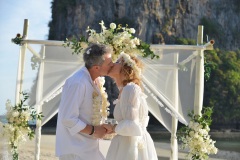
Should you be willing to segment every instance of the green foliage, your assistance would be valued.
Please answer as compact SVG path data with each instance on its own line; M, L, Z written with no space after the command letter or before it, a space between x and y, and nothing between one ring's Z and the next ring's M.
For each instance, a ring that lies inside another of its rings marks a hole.
M81 45L81 42L86 42L87 44L87 41L85 37L83 36L81 36L80 39L78 39L75 37L74 37L70 40L66 39L66 40L63 45L65 47L69 47L73 50L72 54L77 54L81 53L82 49L83 49Z
M176 40L176 44L187 45L188 45L188 39L184 38L177 38Z
M205 128L207 127L205 126L210 126L212 122L212 117L211 119L213 111L213 107L203 107L202 114L202 116L198 115L195 115L193 111L191 111L188 115L192 121L193 120L195 122L196 122L202 125L204 129ZM184 133L189 130L189 127L188 126L184 126L180 128L177 134L180 135Z
M22 38L21 34L18 33L15 38L14 37L11 41L16 44L21 46L22 44L21 43L23 38Z
M216 64L213 62L209 61L208 62L204 56L204 80L207 81L210 79L211 75L212 68L213 69L217 68L216 67Z
M235 51L227 51L216 49L211 51L205 51L206 53L205 55L206 61L211 62L208 66L211 70L211 75L209 79L205 84L204 91L204 106L214 106L215 110L213 114L213 123L220 123L224 124L236 122L236 123L240 121L240 107L239 109L240 103L240 55L239 50Z
M195 118L193 119L196 119L197 122L203 125L204 129L206 126L210 126L212 122L212 118L211 117L213 112L213 108L211 107L204 107L203 110L202 116L192 114L188 115Z
M196 40L184 38L176 38L175 40L175 44L186 45L196 45Z
M144 52L143 57L147 57L149 56L152 58L150 59L159 58L159 56L155 54L154 53L150 48L150 45L146 43L141 41L140 45L136 48L139 48L137 49L144 50Z
M220 26L222 26L215 20L204 17L200 20L200 25L203 25L204 27L204 35L208 35L210 37L216 38L220 41L224 40L223 39L222 37L224 37L224 32ZM207 41L206 37L204 37L204 41Z

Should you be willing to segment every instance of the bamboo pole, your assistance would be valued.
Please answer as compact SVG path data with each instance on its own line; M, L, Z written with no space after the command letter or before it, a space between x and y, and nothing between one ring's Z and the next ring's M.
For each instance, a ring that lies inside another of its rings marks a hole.
M21 42L31 44L42 44L54 46L63 46L64 42L65 41L61 41L49 40L24 40Z
M207 46L203 45L165 45L155 44L151 44L150 48L153 50L162 50L160 49L169 50L207 50Z
M24 23L23 34L23 38L24 40L27 39L28 33L28 26L29 24L28 19L24 19Z
M42 113L42 107L43 103L40 103L42 99L43 95L43 75L44 67L45 51L45 46L41 46L43 47L42 50L43 51L42 58L41 62L38 76L38 80L36 94L36 98L37 104L39 104L36 109L38 115L41 111ZM35 143L36 141L35 148L35 160L39 160L40 158L40 149L41 137L42 121L37 119L36 122L36 128L35 132L36 134Z
M171 155L170 159L173 160L177 160L178 158L178 148L177 137L176 135L178 123L178 119L177 119L174 117L172 117L172 125L171 142ZM173 83L174 82L173 86L174 92L173 90L174 94L174 105L176 112L178 109L178 95L179 97L178 92L178 71L176 68L174 71ZM177 63L178 63L178 54L174 56L174 62Z
M204 57L203 50L199 50L198 52L198 56L196 58L196 73L195 86L195 90L194 107L194 114L199 115L201 116L201 112L203 103L203 98L204 80ZM199 25L198 28L198 37L197 42L199 43L196 45L202 45L203 43L203 26Z
M24 77L24 73L25 59L27 44L23 44L21 47L19 55L18 68L17 74L16 87L15 98L15 102L16 104L19 103L20 99L20 94L18 93L22 92L22 85ZM23 33L23 39L26 39L28 35L28 19L26 19L24 20Z
M178 160L178 149L177 134L176 136L178 124L178 119L177 119L174 117L172 117L172 124L171 141L171 155L170 159L173 160ZM178 101L179 95L178 88L179 90L178 83L178 69L174 69L173 80L173 88L174 98L174 102L173 100L175 110L178 111ZM180 54L175 54L174 57L174 64L176 64L178 63L179 55Z

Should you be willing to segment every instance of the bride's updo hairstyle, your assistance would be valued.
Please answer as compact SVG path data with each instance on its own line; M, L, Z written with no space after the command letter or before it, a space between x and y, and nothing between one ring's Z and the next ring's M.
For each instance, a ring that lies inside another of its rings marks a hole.
M134 56L130 56L124 53L121 53L119 57L119 59L123 65L122 66L121 73L123 73L125 77L125 79L123 81L123 86L127 85L128 83L133 82L138 85L141 86L141 70L143 69L143 65L142 63L138 58Z

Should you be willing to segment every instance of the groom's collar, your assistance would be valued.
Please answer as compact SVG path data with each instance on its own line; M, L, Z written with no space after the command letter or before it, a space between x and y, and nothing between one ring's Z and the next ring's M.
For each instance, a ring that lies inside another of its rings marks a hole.
M94 83L88 70L84 65L82 69L83 70L88 78L88 79L93 86L94 84Z

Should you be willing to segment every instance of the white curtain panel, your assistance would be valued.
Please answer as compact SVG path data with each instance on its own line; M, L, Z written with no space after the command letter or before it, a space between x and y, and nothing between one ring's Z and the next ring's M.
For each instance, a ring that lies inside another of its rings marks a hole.
M45 48L45 58L44 56L42 60L40 60L40 64L44 62L44 66L41 71L42 73L43 71L43 77L36 77L36 79L31 89L30 96L30 105L32 105L38 107L42 104L42 111L44 116L42 120L42 125L43 125L48 121L56 114L58 110L58 106L60 102L62 85L63 86L64 84L66 79L69 77L82 67L83 63L82 55L72 55L72 51L70 48L66 48L62 46L52 46L46 45ZM43 86L42 91L42 92L37 91L36 88L37 84L38 81L42 81ZM42 99L37 105L36 103L36 99L35 98L37 94L42 94ZM44 47L43 46L40 52L41 58L43 51ZM40 72L40 70L37 71Z
M161 48L154 52L161 57L158 59L145 58L139 57L144 63L143 79L145 92L148 97L147 100L150 111L163 126L170 132L172 127L172 116L176 117L180 122L187 125L189 121L189 119L187 115L189 111L193 110L194 106L195 82L195 56L197 51L189 50L180 50L176 48L162 50ZM82 67L83 63L82 55L72 55L72 51L70 48L66 48L62 46L53 46L45 45L45 56L40 62L44 62L43 73L43 77L36 77L37 74L32 75L34 81L31 87L29 104L37 107L41 104L44 117L42 121L42 126L57 113L60 100L62 86L67 78L73 74L80 68ZM43 81L43 88L41 93L36 90L37 81ZM36 94L40 94L42 94L42 100L36 105ZM176 98L173 96L178 96L178 107L174 106ZM178 62L173 58L178 54ZM43 48L41 48L40 54L42 57ZM177 80L178 88L174 87ZM177 77L174 78L176 71L178 72Z
M195 80L195 60L197 51L187 50L179 50L175 48L170 49L155 51L155 54L157 54L161 57L159 59L141 58L144 63L143 80L145 87L145 92L148 96L147 101L150 107L150 111L165 127L171 133L172 123L172 115L176 118L182 123L187 125L189 121L188 113L194 109ZM178 62L175 62L175 58L174 57L178 54ZM178 96L178 102L175 102L175 96ZM178 88L175 87L174 83L178 83ZM178 75L174 75L177 71ZM173 105L178 103L178 106Z

